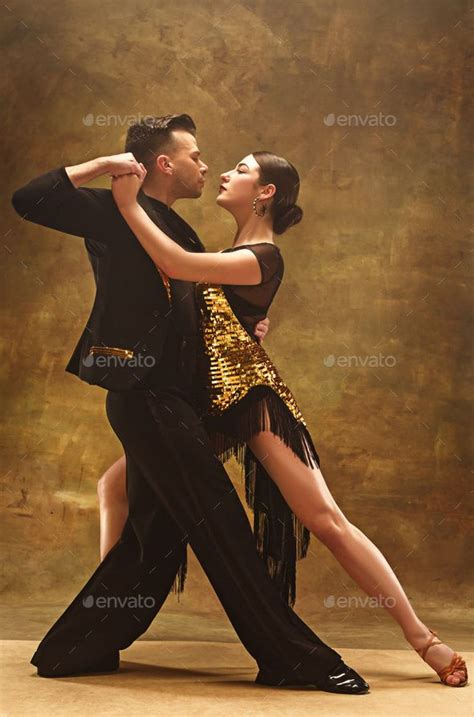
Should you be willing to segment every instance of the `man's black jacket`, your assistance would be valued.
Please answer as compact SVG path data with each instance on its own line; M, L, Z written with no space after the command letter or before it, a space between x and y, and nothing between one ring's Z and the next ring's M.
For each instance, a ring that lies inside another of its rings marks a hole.
M172 301L170 306L167 290L154 264L131 231L118 210L110 190L90 188L75 188L63 166L41 175L14 192L12 202L17 213L27 220L72 235L83 237L96 280L96 296L89 320L65 369L88 383L116 391L138 388L147 383L147 376L159 366L160 361L179 361L181 369L189 378L195 370L198 323L193 282L170 280ZM162 202L149 197L140 190L137 200L153 221L184 249L196 252L206 251L196 233L177 213ZM170 320L174 323L180 342L178 355L161 356Z

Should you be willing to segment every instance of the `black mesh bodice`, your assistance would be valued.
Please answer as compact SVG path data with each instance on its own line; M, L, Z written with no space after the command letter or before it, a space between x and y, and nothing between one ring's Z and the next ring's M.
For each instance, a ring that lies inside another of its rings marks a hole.
M260 265L262 276L262 282L257 285L226 285L222 287L226 297L234 313L249 334L254 338L254 327L256 323L266 317L269 308L281 283L284 271L284 263L279 249L276 245L266 242L243 245L229 248L224 250L225 252L243 249L250 249L255 255Z

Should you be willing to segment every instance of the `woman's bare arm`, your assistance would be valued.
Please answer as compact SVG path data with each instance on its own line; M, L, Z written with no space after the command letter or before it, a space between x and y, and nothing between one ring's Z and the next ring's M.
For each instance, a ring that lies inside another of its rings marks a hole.
M132 231L155 264L170 278L199 282L241 285L258 285L262 279L259 263L253 252L249 250L243 250L233 253L221 253L217 252L195 253L187 252L170 239L160 228L156 226L136 200L136 195L140 186L140 180L132 174L112 179L112 191L119 210Z

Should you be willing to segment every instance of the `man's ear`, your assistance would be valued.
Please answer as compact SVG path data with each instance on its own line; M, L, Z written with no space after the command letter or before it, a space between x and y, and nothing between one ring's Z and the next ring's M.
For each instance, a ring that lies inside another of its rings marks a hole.
M156 157L155 164L158 170L159 171L166 174L172 174L173 168L173 164L169 156L163 154Z

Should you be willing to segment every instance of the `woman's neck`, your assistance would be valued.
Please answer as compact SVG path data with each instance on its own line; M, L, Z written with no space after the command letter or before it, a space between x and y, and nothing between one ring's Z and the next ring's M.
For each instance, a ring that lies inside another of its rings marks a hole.
M273 243L273 236L272 223L270 217L260 217L256 215L250 215L244 222L238 223L237 231L233 239L232 247L244 244L263 242Z

